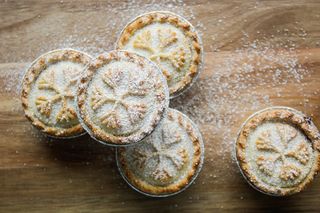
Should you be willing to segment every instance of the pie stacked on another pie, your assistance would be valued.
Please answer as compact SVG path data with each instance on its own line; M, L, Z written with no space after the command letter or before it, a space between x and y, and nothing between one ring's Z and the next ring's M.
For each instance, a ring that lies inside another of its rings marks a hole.
M91 60L91 57L85 53L70 49L60 49L46 53L35 60L25 74L22 84L22 91L21 98L26 117L32 122L32 124L44 132L51 136L58 137L73 137L85 133L78 120L75 107L75 97L78 79L87 63Z
M163 119L159 126L151 135L147 137L140 143L130 146L122 147L117 150L117 162L121 173L125 180L136 190L146 195L159 197L173 195L185 189L193 182L200 170L203 162L204 152L204 147L200 132L190 119L180 112L173 109L169 109L167 117Z
M80 117L83 125L93 138L105 144L114 145L125 145L141 141L145 137L151 133L163 117L169 103L169 93L167 84L159 68L154 63L143 57L136 54L125 51L112 51L99 56L89 64L82 78L78 91L78 104Z
M319 168L320 163L319 148L320 143L319 132L310 119L294 109L282 107L272 107L259 112L250 117L245 123L240 132L236 144L236 155L241 170L246 178L253 187L265 193L278 196L290 195L301 191L306 185L312 181Z
M166 78L169 86L171 98L180 94L194 82L200 70L203 54L200 37L196 32L193 26L185 19L171 12L159 11L144 14L136 18L125 27L120 36L117 43L117 49L123 49L135 52L148 58L158 64Z

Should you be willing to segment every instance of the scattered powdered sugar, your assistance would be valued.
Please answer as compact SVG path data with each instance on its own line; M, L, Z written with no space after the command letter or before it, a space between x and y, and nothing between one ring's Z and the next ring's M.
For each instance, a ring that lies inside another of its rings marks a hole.
M182 95L171 101L171 107L179 110L188 115L194 122L198 124L204 137L206 152L204 167L208 164L213 164L217 160L222 160L225 165L211 172L204 168L207 173L203 176L212 183L222 182L221 174L226 175L229 171L234 175L234 163L232 157L233 146L240 124L253 112L266 107L278 104L281 98L289 96L285 90L288 86L300 94L305 99L296 101L307 108L309 97L304 92L308 85L303 80L312 74L312 71L302 65L296 52L299 47L298 43L308 37L308 33L299 22L293 23L293 29L287 29L282 26L272 26L273 35L263 36L263 32L257 31L256 33L261 39L252 39L253 34L243 31L242 46L234 51L226 51L219 41L226 40L231 43L235 41L228 38L229 34L225 30L229 24L229 17L222 15L213 22L202 23L198 20L191 7L182 0L170 1L162 1L152 0L144 2L134 0L121 3L116 2L97 2L87 8L92 8L79 16L78 10L86 10L85 5L74 8L61 1L65 8L64 13L43 17L39 15L37 22L38 26L28 25L28 31L37 31L39 26L43 26L43 33L39 35L39 40L34 41L24 29L17 28L17 36L21 36L21 47L26 51L15 51L11 43L4 42L13 34L6 32L0 33L1 44L3 49L8 49L8 53L0 53L0 57L3 64L0 68L0 93L8 99L1 107L7 110L11 109L10 113L23 115L19 98L20 82L25 70L31 61L40 55L48 51L59 48L74 48L88 53L95 56L109 50L113 49L117 37L124 26L137 15L155 10L166 10L174 12L184 17L193 24L205 42L205 63L204 68L199 78L191 88ZM48 140L30 125L25 125L22 131L41 141ZM78 15L80 21L69 24L68 17L72 15ZM12 135L19 131L9 126L6 131ZM213 28L216 33L211 35L206 34L206 29ZM288 40L275 39L279 35L288 35ZM189 198L190 202L198 200L197 195ZM262 5L256 4L249 10L254 10ZM122 183L119 183L121 188L128 187ZM320 89L314 92L315 96L320 93ZM173 208L177 208L181 205L174 204ZM243 23L246 24L247 20L243 18ZM96 22L104 23L103 27ZM240 193L239 200L244 198ZM320 46L318 41L315 46ZM60 32L57 28L63 29ZM4 107L5 103L9 107ZM201 183L203 179L196 183ZM69 181L71 184L74 180Z
M3 82L0 85L0 91L1 93L5 93L14 94L14 96L18 96L20 92L20 85L24 74L24 70L27 69L27 64L21 63L8 63L1 66L0 80Z
M283 96L283 91L286 85L293 83L295 91L303 95L303 89L302 82L305 77L310 75L312 71L307 69L300 64L295 49L281 50L269 42L256 40L252 42L244 44L243 47L232 52L227 52L219 51L216 53L206 53L211 56L213 61L206 61L207 64L203 72L198 80L189 91L171 102L171 106L185 113L199 125L203 127L202 132L206 137L204 138L207 150L210 153L214 152L214 154L207 154L208 162L218 157L230 162L234 146L237 132L242 122L253 112L277 104L272 101L270 95L277 97Z

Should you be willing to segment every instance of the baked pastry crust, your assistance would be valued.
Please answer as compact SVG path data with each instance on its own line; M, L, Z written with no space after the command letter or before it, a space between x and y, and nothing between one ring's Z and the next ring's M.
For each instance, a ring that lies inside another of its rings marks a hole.
M169 104L169 93L167 84L160 70L154 63L143 57L127 51L119 51L115 50L101 55L92 61L88 66L81 79L77 94L78 111L80 120L83 126L92 137L103 144L120 146L138 142L151 133L162 119Z
M66 138L78 136L84 133L84 130L79 122L77 121L75 109L72 107L68 106L67 102L74 99L74 94L71 92L69 87L73 87L77 82L78 77L81 71L79 67L65 73L63 81L69 81L67 86L64 88L58 88L62 86L55 85L54 78L56 74L56 70L47 71L50 67L59 64L60 62L76 64L74 66L85 66L91 59L91 57L85 53L71 49L57 49L44 54L37 58L26 71L22 84L21 99L25 115L32 123L32 124L43 132L53 137ZM50 118L54 107L52 106L60 102L62 103L61 110L56 116L57 123L60 122L66 124L73 121L72 125L64 127L56 126L45 121L40 115L42 115L47 118ZM39 88L38 96L34 104L31 100L34 86ZM44 93L44 91L50 91L56 95L51 101ZM50 75L44 76L45 72L50 72ZM65 70L60 70L57 67L57 70L62 72ZM41 79L38 78L42 75ZM73 73L74 70L77 73Z
M137 17L124 28L120 35L116 45L116 49L124 49L137 52L139 50L149 52L147 55L142 52L138 52L141 54L157 63L159 65L167 79L170 91L170 98L173 98L179 95L188 88L189 88L196 79L201 69L203 58L203 52L201 39L191 24L185 19L173 13L166 11L156 11L144 14ZM174 27L176 31L167 26L165 27L162 26L157 29L157 36L150 30L141 31L145 29L142 29L155 23L162 24L168 24ZM133 47L128 48L127 46L136 33L142 31L141 34L134 38ZM167 61L171 62L173 68L163 67L161 66L162 61ZM154 48L154 40L159 40L159 45ZM178 35L179 30L183 34L184 38L181 39ZM172 48L175 44L179 44L176 48ZM171 72L167 71L171 68ZM170 49L167 52L166 49Z
M139 192L149 196L160 197L168 196L176 194L187 188L193 182L200 171L203 163L204 153L204 147L201 134L194 123L190 119L180 112L173 109L169 109L167 117L161 123L157 129L148 137L144 139L141 143L134 145L117 149L117 162L120 172L129 185Z
M319 132L311 120L300 112L291 108L285 107L271 107L253 114L243 125L239 133L236 143L236 158L241 171L246 180L256 189L264 193L275 196L284 196L297 193L304 189L313 179L320 167L320 157L319 153L320 143L320 136ZM279 150L272 140L276 137L271 133L265 136L263 131L255 142L256 148L262 154L253 162L248 151L250 146L249 141L253 139L254 132L257 132L257 129L266 123L270 123L271 128L275 127L280 129L279 135L281 141L285 141L285 146L287 150ZM252 170L254 163L265 177L276 178L280 179L285 183L282 186L274 184L272 185L259 176L257 171ZM279 159L283 165L279 171L270 165ZM296 139L298 141L295 147L289 144ZM267 160L277 155L273 162ZM302 174L304 168L306 174ZM298 139L299 134L302 136ZM288 158L288 160L283 158Z

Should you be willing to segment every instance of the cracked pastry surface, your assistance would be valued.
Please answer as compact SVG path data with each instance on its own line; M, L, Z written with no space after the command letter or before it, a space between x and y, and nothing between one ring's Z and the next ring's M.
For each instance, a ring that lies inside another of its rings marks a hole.
M191 84L196 78L200 70L203 52L202 50L201 41L193 26L185 19L173 13L164 11L156 11L141 15L136 18L125 27L120 36L117 43L117 49L123 49L135 52L144 56L155 62L161 69L167 80L170 91L170 97L174 97L180 94L186 89L191 86Z
M112 51L99 56L90 63L81 79L81 82L78 91L78 105L80 117L85 128L89 132L92 137L105 144L112 145L126 145L132 143L138 142L152 132L162 118L168 106L169 100L168 86L160 70L154 63L143 57L136 54L125 51Z
M320 138L319 132L310 119L294 109L282 107L272 107L259 112L255 114L246 121L239 134L236 144L236 154L239 165L245 177L253 187L265 193L278 196L290 195L301 191L306 185L312 181L319 168L320 160L319 152Z
M167 117L165 117L157 129L149 136L144 139L141 143L131 146L118 148L117 153L117 162L121 173L125 180L138 191L150 196L165 196L172 195L181 191L191 184L199 172L203 163L204 149L203 143L200 132L192 121L183 114L177 110L169 109Z
M32 124L44 132L51 136L58 137L73 137L83 133L84 131L79 122L76 113L75 95L79 77L87 63L91 60L91 57L85 53L70 49L58 49L42 55L33 62L26 72L26 73L22 82L22 90L21 97L22 103L26 117L32 122Z

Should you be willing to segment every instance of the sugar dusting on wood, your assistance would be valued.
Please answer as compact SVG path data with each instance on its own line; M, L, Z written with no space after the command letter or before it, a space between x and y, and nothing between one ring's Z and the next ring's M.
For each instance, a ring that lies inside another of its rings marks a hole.
M279 50L275 48L269 43L255 41L238 50L231 52L213 54L213 58L217 55L226 54L221 60L217 60L218 64L214 64L210 66L211 71L204 71L203 75L188 92L171 102L171 106L180 110L190 116L194 121L200 125L205 126L205 132L222 136L219 141L222 145L218 151L218 155L229 158L230 156L225 154L233 149L232 144L236 136L231 134L235 128L234 124L239 123L239 119L244 120L248 113L274 104L271 100L270 95L278 97L282 96L282 90L289 84L294 84L295 89L300 93L303 94L302 82L305 76L310 75L311 71L300 65L295 50ZM217 146L210 141L206 140L206 147ZM262 91L261 87L266 87Z
M87 52L94 56L106 51L113 49L117 37L125 24L137 15L154 10L168 10L183 16L193 24L200 33L205 41L205 54L218 59L210 62L206 56L204 69L196 83L186 93L172 101L170 105L188 115L193 121L199 125L203 134L206 148L206 160L204 167L211 164L217 159L222 158L225 163L225 171L221 174L234 174L236 168L232 159L233 144L236 137L234 133L240 128L236 124L242 121L254 111L277 104L276 100L291 95L284 92L287 86L295 90L305 99L297 101L304 107L318 107L309 105L309 96L305 95L304 90L309 86L303 80L312 74L312 70L305 68L299 61L296 51L299 47L297 41L304 40L308 37L308 33L299 22L293 23L293 31L288 29L282 29L282 26L274 26L273 32L288 35L288 41L272 40L277 35L271 35L264 39L252 39L248 32L243 31L241 41L243 46L234 51L226 51L219 42L223 38L228 38L228 34L219 33L220 28L222 33L228 24L228 17L223 15L212 22L204 24L197 20L197 16L190 7L181 0L175 1L152 1L145 3L138 1L132 1L121 3L94 3L96 9L79 18L79 22L73 23L72 29L62 36L58 33L54 27L46 29L40 37L38 45L30 47L28 52L13 54L1 54L3 63L7 63L0 74L0 91L4 96L8 96L8 102L3 103L14 107L7 113L23 115L19 98L20 82L24 72L29 63L42 53L58 48L70 47ZM70 23L64 21L64 16L58 17L54 23L49 22L50 17L44 17L38 16L39 24L49 24L63 28L70 27ZM204 170L202 174L210 180L207 184L220 183L221 179L219 171ZM30 125L23 127L23 133L30 134L39 141L47 140ZM96 19L95 13L108 13L109 19L100 19L106 26L97 28L95 24ZM206 34L206 28L217 28L217 33L213 35ZM6 132L12 135L16 134L17 130L9 126ZM69 8L65 15L78 12L75 9ZM3 42L4 47L10 49L11 44ZM258 9L260 4L255 4L250 10ZM189 197L189 202L196 201L196 197ZM6 34L2 34L1 41L6 40ZM205 183L200 176L198 184ZM320 93L320 89L314 92L315 96ZM9 64L21 62L19 66ZM255 33L260 35L264 32L256 31ZM114 161L114 158L108 158L108 161ZM179 204L174 204L173 208L177 208ZM240 42L230 39L229 42ZM76 181L70 179L70 184ZM60 4L66 4L62 0ZM244 19L243 24L248 20ZM318 42L316 46L320 46Z

